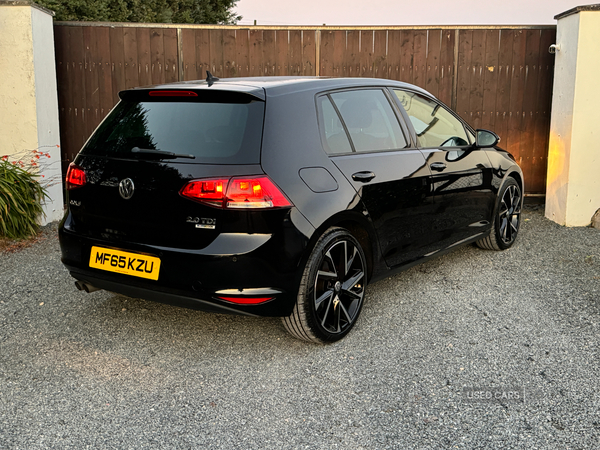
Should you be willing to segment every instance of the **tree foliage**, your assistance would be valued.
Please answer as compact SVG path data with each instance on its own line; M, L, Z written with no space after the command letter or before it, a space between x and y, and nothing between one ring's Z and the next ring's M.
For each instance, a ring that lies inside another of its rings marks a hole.
M238 0L36 0L38 4L56 12L55 20L62 21L136 22L157 23L221 24L234 24L241 19L233 10Z

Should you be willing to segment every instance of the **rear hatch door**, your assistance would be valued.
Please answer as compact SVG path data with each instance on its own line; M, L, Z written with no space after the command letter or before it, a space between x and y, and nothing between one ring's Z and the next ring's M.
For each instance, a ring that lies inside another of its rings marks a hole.
M86 182L82 187L69 190L69 206L72 217L72 226L77 233L113 242L124 242L183 248L204 248L222 232L249 232L246 211L226 210L193 201L180 195L181 189L192 179L227 179L233 176L263 174L259 164L265 101L249 93L224 91L168 89L124 91L120 102L107 117L84 146L74 163L85 172Z

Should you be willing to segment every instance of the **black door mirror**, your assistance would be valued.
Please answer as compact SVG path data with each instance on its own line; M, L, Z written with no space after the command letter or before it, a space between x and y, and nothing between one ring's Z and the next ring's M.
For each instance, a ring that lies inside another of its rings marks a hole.
M499 136L493 132L487 130L479 129L476 132L476 146L480 148L485 148L494 147L500 140Z

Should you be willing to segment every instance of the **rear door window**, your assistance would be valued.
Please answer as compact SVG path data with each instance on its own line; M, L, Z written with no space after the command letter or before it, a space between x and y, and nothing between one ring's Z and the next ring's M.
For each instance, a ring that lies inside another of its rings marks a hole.
M320 119L321 123L323 146L328 153L335 154L353 152L364 152L381 151L407 148L408 144L397 118L388 99L383 91L379 89L361 89L335 92L319 98Z
M247 95L224 93L205 95L200 92L198 98L191 101L187 98L179 100L175 97L170 97L154 99L146 97L122 100L109 115L82 149L82 154L128 158L136 158L133 148L157 150L179 154L193 155L196 159L185 159L180 162L227 164L251 164L259 162L264 110L264 102Z

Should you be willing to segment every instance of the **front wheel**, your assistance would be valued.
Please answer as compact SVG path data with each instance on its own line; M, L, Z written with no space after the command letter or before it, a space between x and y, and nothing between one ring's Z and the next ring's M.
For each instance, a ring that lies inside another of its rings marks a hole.
M480 248L491 250L504 250L510 248L514 243L517 237L519 230L521 218L522 197L521 190L516 180L512 178L508 178L499 193L495 216L492 225L492 230L489 236L478 241L477 244Z
M352 328L356 322L362 308L367 280L367 276L364 252L359 242L347 231L341 228L329 228L318 240L305 266L295 307L291 315L282 319L287 332L300 339L320 343L334 342L344 337Z

